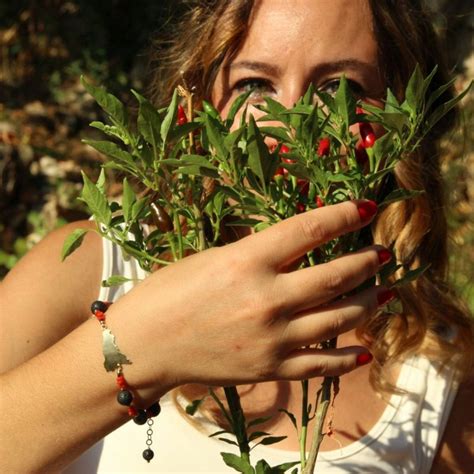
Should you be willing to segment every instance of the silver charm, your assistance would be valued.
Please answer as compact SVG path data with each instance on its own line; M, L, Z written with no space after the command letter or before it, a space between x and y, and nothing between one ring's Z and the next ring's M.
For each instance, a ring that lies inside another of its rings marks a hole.
M118 347L115 342L115 337L112 333L109 328L103 328L102 332L103 334L103 344L104 366L107 372L115 371L120 365L127 364L132 364L125 355L121 353Z

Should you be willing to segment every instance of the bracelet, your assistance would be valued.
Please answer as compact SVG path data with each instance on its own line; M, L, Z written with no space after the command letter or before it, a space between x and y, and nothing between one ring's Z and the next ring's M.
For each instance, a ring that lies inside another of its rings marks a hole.
M107 310L112 303L99 301L94 301L91 306L91 311L94 317L99 321L102 330L103 342L102 346L104 358L104 366L107 372L115 371L116 375L116 382L119 389L117 396L117 400L120 405L128 407L128 414L136 424L141 425L148 424L146 446L148 447L142 453L144 459L149 463L154 456L154 452L151 448L153 431L152 427L154 423L153 418L159 415L161 408L158 400L148 408L142 409L137 407L134 401L135 397L133 391L127 382L123 374L123 365L132 363L119 349L115 342L115 337L107 326L105 320L105 314Z

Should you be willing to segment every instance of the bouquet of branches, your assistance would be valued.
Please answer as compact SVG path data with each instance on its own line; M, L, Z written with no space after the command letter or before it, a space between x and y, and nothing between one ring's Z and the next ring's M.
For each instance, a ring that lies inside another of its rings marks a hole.
M360 103L352 94L344 76L335 95L314 91L311 85L306 93L293 107L288 108L268 97L259 106L258 120L248 113L247 100L250 92L237 98L226 117L222 117L214 107L205 101L195 109L192 93L182 88L176 89L168 107L158 110L141 95L132 90L139 104L137 119L132 122L124 105L112 94L83 80L83 84L107 114L110 123L92 122L92 126L102 131L108 139L86 142L107 157L103 166L124 173L122 202L109 201L106 194L106 174L102 171L96 184L83 174L84 185L81 197L97 224L96 232L119 246L126 255L134 258L145 271L150 272L161 266L169 265L189 254L225 244L237 226L244 226L256 232L298 213L352 199L374 200L380 208L396 201L415 198L423 191L398 188L392 174L398 162L416 151L426 134L468 91L447 102L439 102L444 92L452 86L451 81L427 97L427 91L436 69L425 78L417 67L407 86L404 101L400 103L389 89L383 107ZM251 473L284 472L299 464L302 472L313 472L318 450L324 434L324 422L328 408L338 390L338 377L325 377L318 394L308 394L308 381L303 381L302 416L298 423L294 414L286 412L297 430L301 448L300 462L271 467L263 458L253 465L250 459L251 449L258 444L273 444L283 439L257 429L266 419L246 421L236 387L224 387L227 407L211 388L210 394L219 406L230 427L213 435L238 446L241 455L221 453L225 463L240 472ZM366 246L371 240L370 233L365 230L345 235L307 253L300 265L304 267L323 263ZM375 277L377 282L392 288L414 280L427 268L406 269L396 257ZM79 247L87 230L77 229L65 241L63 252L64 259ZM112 275L103 285L119 285L128 280L120 275ZM307 446L308 424L315 417L315 427L310 450ZM336 347L337 339L319 342L318 348ZM186 410L193 415L201 401L196 399ZM383 126L384 134L376 138L373 123ZM269 148L267 138L277 145ZM389 305L388 312L398 309Z

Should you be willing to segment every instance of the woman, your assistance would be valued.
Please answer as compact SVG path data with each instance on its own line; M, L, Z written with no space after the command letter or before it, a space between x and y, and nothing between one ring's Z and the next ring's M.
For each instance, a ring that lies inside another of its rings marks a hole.
M446 235L433 135L421 154L397 168L397 178L402 186L428 189L430 197L390 207L376 216L370 202L349 202L304 213L225 247L208 250L155 272L124 295L100 289L100 281L118 270L125 274L139 272L133 261L125 261L111 246L92 234L65 263L59 263L60 248L71 226L52 233L18 264L1 285L1 353L3 425L0 460L4 472L52 472L69 466L70 472L116 471L195 472L226 471L218 453L231 448L205 436L180 418L168 400L170 390L190 384L213 385L245 384L241 403L253 413L272 413L281 407L299 414L300 379L312 376L311 393L315 393L324 374L343 374L334 421L335 438L325 438L318 467L323 472L429 472L437 451L432 472L470 472L473 468L472 416L469 379L456 391L455 368L466 370L473 354L471 321L454 303L444 281L446 262ZM290 106L310 84L331 93L344 73L362 100L379 103L387 84L400 92L417 60L426 71L434 65L434 38L417 1L279 0L219 0L205 7L196 6L181 31L179 52L166 75L174 87L179 70L198 97L209 97L224 116L235 95L252 88L251 103L267 94ZM146 406L162 397L163 412L155 423L156 458L148 465L133 445L143 446L143 432L128 421L115 402L116 388L103 369L98 322L90 319L90 303L98 298L115 301L107 312L107 324L134 365L126 366L126 377ZM386 260L386 247L394 243L400 258L409 265L432 262L431 268L416 287L401 292L405 312L380 329L375 314L393 295L382 287L373 287L334 304L334 297L345 294L376 273ZM290 263L324 241L372 223L375 245L330 263L294 272ZM277 413L264 428L289 437L274 449L255 449L255 460L265 457L269 463L298 460L295 431L286 417ZM328 351L299 348L338 335L340 348ZM394 407L378 396L389 383L409 392L392 399ZM439 363L451 360L455 363L438 372ZM377 362L367 365L369 349ZM197 390L195 386L179 389L185 394Z

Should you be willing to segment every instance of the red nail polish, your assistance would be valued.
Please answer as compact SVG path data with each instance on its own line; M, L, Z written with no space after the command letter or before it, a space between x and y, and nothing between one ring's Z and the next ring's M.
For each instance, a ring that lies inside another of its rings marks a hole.
M358 211L362 222L366 222L368 221L376 214L377 210L377 205L374 201L368 200L364 201L362 201L357 204Z
M391 260L392 256L392 253L387 249L379 249L377 252L379 260L379 264L382 265L386 263Z
M385 289L383 290L377 294L377 297L378 305L381 306L385 305L396 297L395 293L391 290L389 289Z
M371 353L369 352L365 352L358 355L356 361L356 365L359 366L365 365L369 363L373 360L373 357Z

